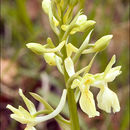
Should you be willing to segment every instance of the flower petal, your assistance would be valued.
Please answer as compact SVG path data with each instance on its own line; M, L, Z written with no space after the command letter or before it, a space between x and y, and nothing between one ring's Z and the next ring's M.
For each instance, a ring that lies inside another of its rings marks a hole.
M97 96L98 106L99 108L107 112L107 113L111 113L111 108L113 108L113 111L114 113L120 111L120 107L117 95L106 86L105 87L101 89Z
M97 111L96 110L95 103L93 98L93 94L88 90L84 90L86 91L81 92L80 103L79 101L80 105L80 106L83 111L83 112L87 113L89 117L92 117L99 116L99 112Z
M22 116L21 111L17 109L11 105L7 105L6 108L10 109L13 113L17 115Z
M106 74L105 78L106 82L112 82L117 76L121 74L121 70L120 72L121 66L116 66L118 67L111 68L109 72Z
M29 119L26 119L22 116L20 116L16 114L11 114L11 116L10 114L11 118L21 123L21 124L25 124L29 123L28 120Z
M55 55L55 60L58 70L63 74L64 73L63 70L62 59L60 57L56 56Z
M112 67L113 65L116 61L116 56L114 54L113 57L111 59L104 72L104 77Z
M76 23L77 24L79 25L85 23L83 22L87 21L87 16L85 15L80 15L77 20Z
M20 90L19 88L19 95L21 96L25 103L30 113L32 114L36 113L36 110L34 104L26 97L24 95L21 88Z
M73 45L70 43L69 42L66 46L67 54L68 57L71 56L72 52L77 52L78 50L78 48L77 48Z
M69 57L67 57L64 62L65 62L65 68L67 72L70 77L75 74L74 65L72 59Z
M31 118L31 117L30 113L21 106L19 106L19 109L25 118Z

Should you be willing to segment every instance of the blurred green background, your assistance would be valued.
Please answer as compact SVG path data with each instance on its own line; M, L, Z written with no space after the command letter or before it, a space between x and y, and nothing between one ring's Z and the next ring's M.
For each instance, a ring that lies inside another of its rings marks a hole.
M36 55L26 48L26 43L31 42L35 42L45 44L46 39L48 36L52 38L54 42L57 42L57 38L51 29L48 21L48 17L43 13L41 6L41 0L1 0L0 38L1 40L1 55L0 59L1 63L1 79L0 112L1 116L0 121L0 125L1 130L23 130L25 126L20 124L13 120L11 120L9 116L11 112L5 108L7 104L11 104L16 107L20 104L25 106L18 94L18 88L22 88L27 97L31 99L35 104L38 110L44 107L39 104L27 93L30 91L32 91L42 95L55 109L60 99L60 96L64 87L64 81L61 75L55 67L51 67L47 65L42 57ZM116 65L122 65L122 74L113 82L109 84L109 88L115 91L119 97L121 108L121 112L114 114L108 114L104 112L97 109L102 114L98 117L90 118L82 112L78 106L80 120L81 130L129 130L129 27L130 29L129 20L129 0L79 0L79 7L83 9L88 18L96 21L96 25L91 41L92 43L104 35L109 34L113 34L114 36L108 48L99 54L98 55L93 65L91 72L94 73L105 71L104 70L106 66L113 54L116 54L117 58ZM53 120L48 121L37 126L37 130L60 130L60 128L56 122L57 121ZM85 39L86 33L78 33L73 36L70 39L75 46L79 47L83 40ZM82 56L78 65L77 64L77 68L81 68L87 64L91 57L91 54L90 57ZM62 113L64 117L68 118L68 111L67 104ZM99 90L93 90L93 92L96 95Z

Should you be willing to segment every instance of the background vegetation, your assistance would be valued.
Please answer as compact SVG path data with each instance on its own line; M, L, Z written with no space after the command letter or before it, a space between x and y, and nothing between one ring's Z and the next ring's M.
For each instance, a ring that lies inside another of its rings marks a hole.
M0 112L1 117L0 120L0 125L1 130L23 130L24 126L13 120L11 120L9 116L11 112L5 108L7 104L11 104L16 107L20 104L24 106L24 105L18 94L18 88L22 88L27 97L31 99L39 109L44 108L33 99L27 92L32 91L40 94L55 108L59 101L62 90L64 87L64 82L62 77L55 67L50 67L47 65L42 57L36 55L26 48L26 43L31 42L38 42L44 44L48 36L52 38L55 43L57 42L57 38L51 29L48 21L48 17L43 13L41 6L41 0L2 0L1 3L0 36L1 40L1 74L0 81L1 79ZM121 107L121 112L114 114L108 114L104 112L99 110L101 113L100 117L90 118L82 112L78 105L79 111L81 130L129 130L129 63L129 6L128 0L80 0L79 6L84 9L85 14L88 16L88 19L92 19L96 21L96 25L95 30L92 37L91 42L94 42L102 36L108 34L113 34L114 36L108 48L104 51L98 54L91 71L93 73L102 72L113 54L116 54L117 58L116 65L122 65L122 73L114 82L109 84L109 87L113 90L117 92L120 101ZM38 130L60 130L58 125L54 119L36 126ZM72 36L70 40L78 47L84 39L87 34L79 33ZM82 56L80 62L77 67L85 66L89 60L86 56ZM68 115L68 110L66 106L62 113L67 119ZM99 90L93 90L96 96Z

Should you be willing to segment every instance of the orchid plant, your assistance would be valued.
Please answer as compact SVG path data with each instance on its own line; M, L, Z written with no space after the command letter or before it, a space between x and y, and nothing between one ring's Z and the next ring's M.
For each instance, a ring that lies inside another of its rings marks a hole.
M48 15L50 24L52 29L57 36L59 40L59 44L57 46L52 42L51 38L47 38L46 44L44 45L37 43L28 43L27 46L30 50L39 55L43 56L47 64L51 66L56 66L59 71L63 76L65 81L65 85L66 87L63 91L63 93L59 104L55 110L41 97L35 93L30 93L34 98L45 106L45 110L37 111L34 105L23 93L21 89L19 89L19 94L24 101L28 109L28 111L21 106L17 109L10 105L6 107L12 111L11 117L22 124L26 124L25 130L36 130L35 126L40 123L48 120L54 117L56 120L63 129L70 130L68 129L75 130L80 130L77 108L77 103L79 100L80 107L84 113L91 117L99 116L100 114L96 109L95 101L92 92L90 91L90 87L96 87L100 89L100 90L97 96L97 106L108 113L111 113L112 109L114 113L120 111L120 107L119 102L117 95L113 91L108 88L108 83L113 81L117 76L121 74L121 66L112 67L116 60L115 54L111 59L103 73L92 74L89 72L96 56L100 52L106 48L110 42L113 36L111 35L107 35L102 37L94 43L90 43L90 38L96 23L95 21L91 20L87 20L87 16L83 14L82 10L77 11L77 13L75 16L73 11L79 0L43 0L42 5L44 12ZM69 38L76 33L81 32L87 32L89 33L79 48L73 45L73 43L69 43ZM93 54L93 58L91 60L89 64L77 71L76 72L75 65L78 61L81 55L87 54ZM65 118L60 115L66 101L66 97L67 95L68 106L69 108L70 120L66 120ZM43 116L40 114L46 114Z

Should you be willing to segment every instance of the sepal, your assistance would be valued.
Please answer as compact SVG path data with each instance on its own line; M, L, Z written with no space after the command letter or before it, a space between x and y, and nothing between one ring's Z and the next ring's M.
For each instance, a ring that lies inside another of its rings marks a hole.
M26 97L25 96L22 91L22 89L19 89L19 95L21 96L25 103L30 113L32 114L36 113L36 110L34 104Z
M70 77L75 74L74 65L72 59L69 57L68 57L64 60L65 66L65 68L67 72Z

